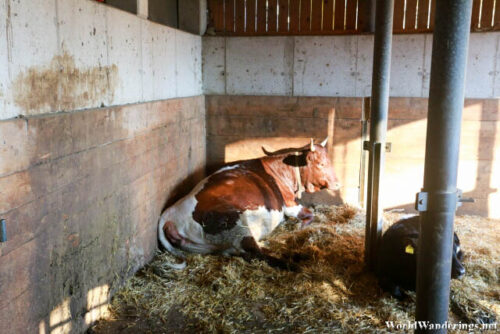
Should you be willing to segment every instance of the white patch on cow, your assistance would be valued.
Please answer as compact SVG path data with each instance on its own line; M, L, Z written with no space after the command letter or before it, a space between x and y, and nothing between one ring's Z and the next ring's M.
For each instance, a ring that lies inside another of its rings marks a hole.
M283 220L284 216L282 211L274 210L267 210L264 206L260 206L255 210L245 210L240 216L240 223L248 227L254 239L258 241L272 232Z
M303 207L302 205L298 205L296 206L286 207L285 205L283 208L284 214L289 217L292 217L297 218L299 214Z
M207 253L213 251L216 247L207 243L203 229L201 225L193 219L192 214L198 202L195 196L204 186L208 178L207 177L198 184L189 194L182 198L164 212L159 220L163 222L169 221L173 222L180 236L197 244L195 245L185 245L188 250L200 253Z
M456 253L458 254L460 251L460 246L457 246Z
M239 164L234 164L236 165L228 166L224 167L216 171L215 173L219 173L225 171L235 169L239 167Z

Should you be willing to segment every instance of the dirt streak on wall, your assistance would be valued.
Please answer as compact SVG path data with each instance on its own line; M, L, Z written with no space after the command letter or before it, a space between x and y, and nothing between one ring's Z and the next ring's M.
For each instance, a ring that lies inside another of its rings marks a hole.
M303 145L312 137L321 139L334 132L330 150L336 172L343 186L339 194L341 201L358 204L361 148L361 115L363 100L359 98L258 96L213 96L206 96L207 116L207 162L209 166L217 166L224 162L262 156L261 146L271 149ZM463 120L458 185L468 197L474 197L477 203L464 205L459 209L458 214L476 214L493 217L500 217L500 209L496 203L500 201L500 101L496 99L468 99L465 104ZM387 154L383 192L385 208L402 208L412 211L415 194L422 188L425 149L427 98L391 98L387 140L392 143L392 152ZM335 108L335 116L333 123L329 116ZM329 122L335 127L329 130Z
M166 203L178 197L204 175L205 162L205 114L204 98L199 96L117 107L0 121L0 217L7 220L8 241L0 246L0 333L80 332L92 322L106 312L106 303L110 295L124 279L151 258L156 248L158 218Z
M42 110L51 111L65 111L81 109L87 106L101 103L110 104L114 98L114 91L118 82L118 69L116 65L106 66L98 66L86 69L77 68L73 57L66 52L59 56L55 56L48 66L32 67L19 74L13 84L14 102L29 114L38 113Z

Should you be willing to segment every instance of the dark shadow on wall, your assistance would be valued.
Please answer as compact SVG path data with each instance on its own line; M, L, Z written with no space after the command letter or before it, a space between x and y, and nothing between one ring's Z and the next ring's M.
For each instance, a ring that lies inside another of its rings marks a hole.
M338 204L358 199L361 147L362 125L361 120L363 104L363 98L296 97L252 96L206 96L207 117L207 172L211 173L226 163L235 161L262 157L262 145L271 151L286 147L301 147L313 138L318 142L328 136L328 150L338 177L344 188L334 193L324 191L314 194L306 194L302 201L306 204ZM399 127L423 119L426 114L426 103L415 99L406 99L392 104L394 119L389 124L389 128ZM414 113L407 113L413 107Z
M359 176L361 149L361 113L363 101L359 98L293 97L251 96L206 96L207 116L207 172L212 172L225 163L262 156L261 145L272 150L287 147L299 147L313 137L319 140L329 135L333 135L330 148L333 163L344 189L335 195L316 194L304 200L308 203L339 203L356 201L359 188ZM405 199L407 203L396 205L389 205L387 209L403 209L409 212L415 212L412 200L423 184L423 177L414 177L419 173L423 174L425 151L425 142L427 107L427 99L419 98L391 98L390 104L388 128L388 140L392 142L392 152L387 154L386 171L387 187L383 190L393 203ZM491 212L487 202L487 197L498 190L490 188L495 151L495 131L499 119L498 100L468 99L465 104L462 142L461 166L459 173L459 183L469 183L473 174L478 179L473 190L469 191L464 195L483 199L474 204L465 204L458 213L487 215ZM328 118L331 108L335 109L333 122ZM476 170L467 170L469 166L477 161ZM477 144L473 153L470 147Z

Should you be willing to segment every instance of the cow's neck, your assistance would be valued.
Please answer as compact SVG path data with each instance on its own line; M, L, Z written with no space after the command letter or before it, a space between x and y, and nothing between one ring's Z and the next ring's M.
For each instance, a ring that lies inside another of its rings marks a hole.
M297 205L296 200L295 200L297 191L302 184L298 179L297 181L296 173L294 167L287 165L282 161L284 157L271 157L267 158L263 158L261 161L263 166L267 173L273 177L277 184L282 194L286 206L288 207Z

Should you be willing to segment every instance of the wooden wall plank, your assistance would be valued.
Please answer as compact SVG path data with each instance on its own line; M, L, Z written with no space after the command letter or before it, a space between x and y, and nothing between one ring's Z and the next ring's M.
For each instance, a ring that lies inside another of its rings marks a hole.
M235 33L240 34L244 34L246 33L245 20L245 0L235 0L235 14L236 12L235 19Z
M278 18L277 13L277 0L268 0L268 33L276 33L277 31L277 22Z
M320 33L322 29L323 11L323 0L311 0L312 2L311 23L311 31Z
M356 20L357 12L356 14L358 0L347 0L346 9L346 30L349 31L354 31L356 28Z
M225 0L225 27L226 33L234 33L234 26L235 22L234 13L235 8L234 7L234 0Z
M370 26L370 22L372 14L372 5L370 0L358 0L358 31L363 32L370 32L371 28Z
M299 33L300 28L300 23L299 12L300 10L299 5L300 5L299 1L295 0L290 0L289 8L290 16L290 27L289 32L295 34Z
M334 26L334 30L339 31L344 31L345 11L345 0L335 0L335 13Z
M224 14L223 7L224 1L210 0L208 0L208 5L210 12L210 20L209 24L214 28L215 32L223 32L225 31L224 20Z
M325 32L329 32L333 31L333 18L334 4L335 0L324 0L323 9L323 31Z
M429 12L429 1L431 0L419 0L418 4L419 6L418 11L417 30L422 30L427 29L428 18Z
M481 30L489 30L491 29L493 25L492 26L493 9L495 4L495 0L483 0L483 3L481 12L481 16L480 20Z
M429 22L429 29L432 30L433 30L435 22L435 17L436 1L438 0L430 0L431 2L430 9L431 7Z
M395 0L394 3L394 10L393 27L393 31L395 32L399 32L403 31L404 8L404 0Z
M495 9L494 26L493 28L496 30L500 30L500 0L496 0Z
M480 4L481 0L473 0L472 14L471 21L471 26L473 30L475 30L479 28L480 18L479 19L480 9Z
M416 30L416 22L417 8L417 4L418 0L407 0L406 8L405 23L405 31L412 31Z
M311 31L310 26L311 28L311 16L310 18L311 10L311 1L313 0L301 0L300 3L301 3L300 10L300 31L303 32L309 32Z
M247 34L251 34L255 33L255 20L256 10L255 12L256 4L256 0L247 0L246 11L246 17L247 21L246 28L246 32Z
M266 5L266 0L256 0L257 2L257 34L266 34L266 12L267 14Z
M278 0L279 10L279 19L278 17L279 22L278 31L280 33L287 33L288 31L288 9L289 11L288 4L288 0Z
M371 11L370 0L207 0L209 12L209 25L218 35L322 35L349 34L368 31ZM398 33L413 33L432 32L434 25L434 14L437 0L395 0L393 32ZM483 31L500 30L500 0L473 0L473 7L471 27L471 31Z

